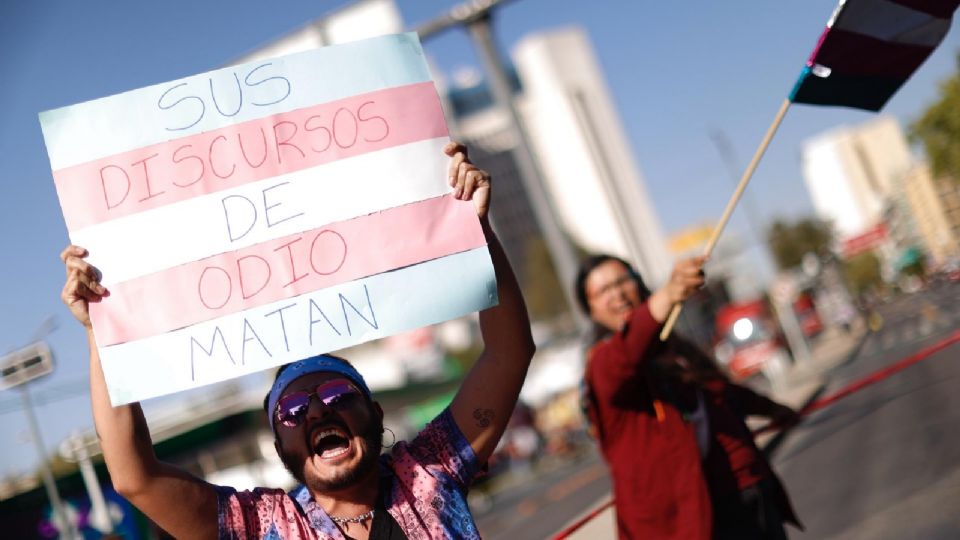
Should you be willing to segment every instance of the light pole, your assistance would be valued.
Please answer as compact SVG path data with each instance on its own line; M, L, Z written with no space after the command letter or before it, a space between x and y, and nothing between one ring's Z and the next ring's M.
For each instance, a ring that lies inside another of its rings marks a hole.
M492 34L491 19L494 8L502 4L504 0L474 0L456 6L444 14L420 26L416 31L423 40L450 28L461 26L466 27L480 55L496 105L508 115L508 130L518 143L512 152L525 189L530 200L534 216L548 246L552 262L562 283L562 289L570 311L579 328L585 329L588 323L577 308L572 288L578 267L577 257L569 240L559 226L559 221L543 184L543 176L531 146L529 137L514 103L511 85L498 48Z
M71 436L60 445L60 454L66 460L77 463L91 503L90 512L90 524L102 533L109 534L113 532L113 521L91 459L90 447L97 443L84 437L76 430Z
M51 373L53 369L51 351L44 341L39 341L22 349L13 352L0 359L0 390L17 387L22 399L32 437L39 457L41 477L51 504L56 525L66 538L73 539L77 536L58 491L55 480L47 462L45 448L30 396L27 383L44 375Z

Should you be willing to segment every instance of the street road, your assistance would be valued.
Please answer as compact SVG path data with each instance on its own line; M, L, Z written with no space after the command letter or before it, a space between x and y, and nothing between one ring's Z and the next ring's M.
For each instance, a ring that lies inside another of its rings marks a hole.
M488 511L475 514L482 538L486 540L543 540L561 530L565 524L609 498L611 486L605 465L595 451L591 449L581 461L554 468L541 474L512 478L512 487L501 491L493 500L493 505Z
M804 534L789 528L791 539L960 539L960 343L957 343L812 415L788 435L772 458L807 529ZM594 451L581 461L525 477L510 477L508 487L499 491L488 510L475 512L482 537L494 540L547 539L574 518L597 506L609 496L610 486L605 467ZM877 331L869 334L853 357L827 375L829 381L822 395L827 395L950 336L960 328L960 284L949 284L899 298L879 309L885 324Z
M798 513L807 528L805 534L790 529L791 539L960 539L960 343L957 343L808 417L802 424L789 434L774 456L774 465L781 474ZM945 339L960 327L960 284L948 284L897 299L879 309L885 324L876 332L869 334L856 355L830 373L825 395Z

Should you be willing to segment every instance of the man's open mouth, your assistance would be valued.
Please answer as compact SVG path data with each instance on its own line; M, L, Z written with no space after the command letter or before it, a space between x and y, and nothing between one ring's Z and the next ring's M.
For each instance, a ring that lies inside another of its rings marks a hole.
M346 453L350 450L350 439L348 434L341 429L336 427L328 427L313 433L311 440L311 446L316 455L324 459L330 459L338 457Z

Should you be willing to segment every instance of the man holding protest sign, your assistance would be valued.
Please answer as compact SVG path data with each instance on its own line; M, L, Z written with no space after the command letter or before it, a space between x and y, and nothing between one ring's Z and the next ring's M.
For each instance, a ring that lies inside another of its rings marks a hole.
M489 246L497 280L498 306L480 312L480 326L485 348L461 386L450 406L410 442L399 442L378 461L383 429L383 411L372 398L362 376L345 360L323 354L293 363L281 371L265 401L277 451L293 475L304 485L290 493L264 488L239 493L231 488L214 486L156 458L144 416L138 403L112 407L88 310L111 293L100 284L100 272L83 259L89 254L82 247L68 246L61 255L68 274L61 298L87 330L90 351L91 393L96 428L115 489L176 538L480 538L466 503L466 493L473 478L494 450L515 404L534 349L524 302L511 267L487 220L491 189L489 175L470 162L465 147L450 142L443 150L450 157L449 180L455 199L473 201Z

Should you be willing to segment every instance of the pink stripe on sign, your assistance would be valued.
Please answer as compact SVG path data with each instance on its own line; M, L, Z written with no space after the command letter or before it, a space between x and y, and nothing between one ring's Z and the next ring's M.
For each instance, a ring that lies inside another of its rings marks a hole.
M100 347L141 339L316 290L483 246L486 242L472 203L446 195L356 218L179 266L111 286L111 295L99 304L91 304L91 316Z
M53 173L67 226L70 231L217 191L355 156L413 142L447 136L446 124L437 94L432 81L382 90L229 126L224 128L145 147L59 170Z

